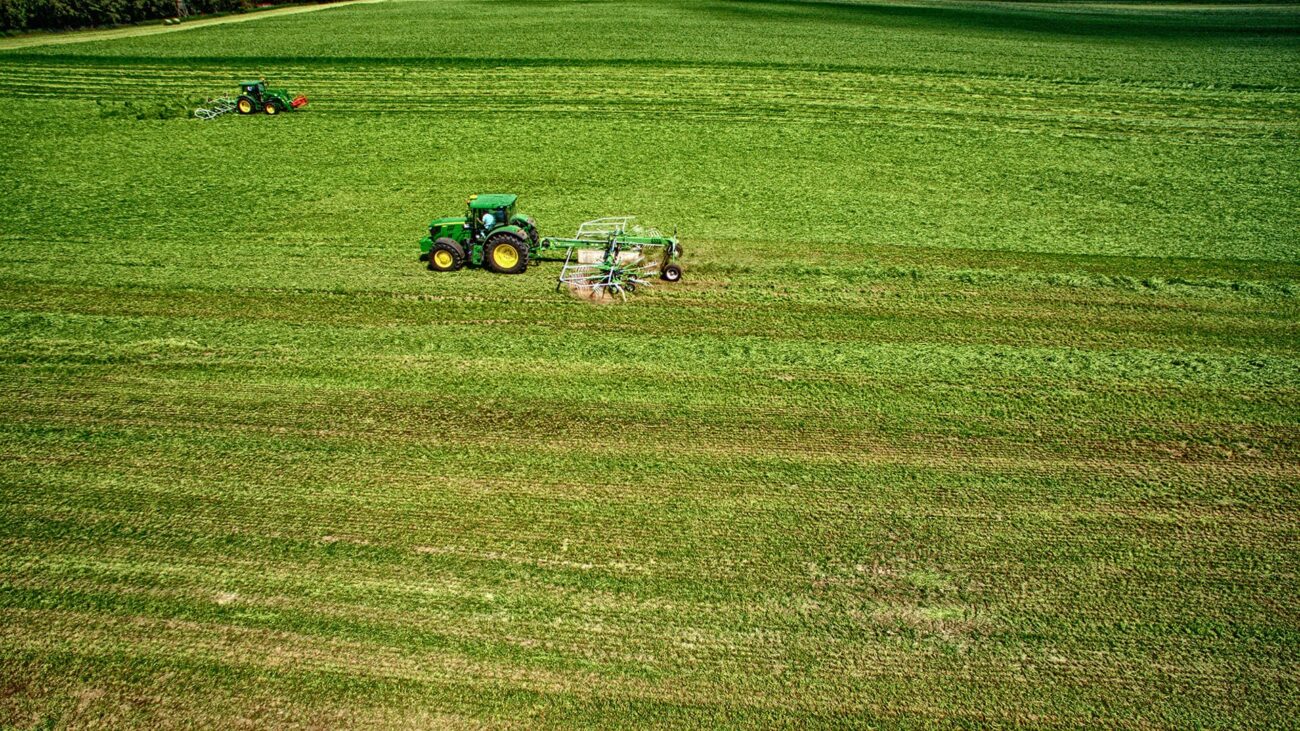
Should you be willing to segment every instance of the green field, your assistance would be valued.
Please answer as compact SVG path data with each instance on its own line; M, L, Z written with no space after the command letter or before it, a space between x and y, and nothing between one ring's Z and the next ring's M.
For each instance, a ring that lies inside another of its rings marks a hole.
M858 727L1293 728L1300 697L1300 4L889 2L428 2L399 0L110 40L0 51L0 728ZM434 275L415 260L427 220L460 211L470 192L514 191L547 234L566 234L586 218L629 213L681 235L687 279L605 306L554 292L555 262L513 278L476 270ZM312 99L304 113L197 121L192 104L257 74Z

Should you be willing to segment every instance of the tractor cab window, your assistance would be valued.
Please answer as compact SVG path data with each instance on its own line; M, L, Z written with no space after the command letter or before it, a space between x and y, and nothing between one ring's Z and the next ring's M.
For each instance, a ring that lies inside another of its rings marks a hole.
M485 232L504 224L506 222L505 209L501 208L484 210L479 216L479 226Z

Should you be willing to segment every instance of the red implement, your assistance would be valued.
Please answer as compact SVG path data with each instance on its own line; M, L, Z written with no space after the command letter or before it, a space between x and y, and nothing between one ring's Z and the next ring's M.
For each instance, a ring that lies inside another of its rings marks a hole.
M295 109L297 109L308 104L308 98L304 95L297 95L291 102L291 106Z

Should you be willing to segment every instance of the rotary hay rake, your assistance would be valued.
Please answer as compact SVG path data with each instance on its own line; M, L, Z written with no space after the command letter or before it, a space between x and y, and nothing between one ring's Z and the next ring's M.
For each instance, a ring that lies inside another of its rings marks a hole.
M619 245L615 242L600 261L588 264L571 262L572 250L566 260L557 281L557 292L567 285L572 292L588 294L593 300L605 296L618 296L625 302L627 293L636 291L638 286L652 287L650 280L658 266L639 257L633 262L624 261Z
M680 266L673 262L681 256L681 248L676 236L666 236L656 229L636 226L632 216L602 218L583 222L573 238L546 238L540 242L543 249L566 249L565 259L557 280L557 292L566 286L576 294L584 294L594 299L619 297L626 302L628 292L635 292L638 287L650 287L655 276L670 282L680 281L682 273Z
M230 112L234 111L236 107L236 99L229 97L223 97L206 100L204 107L201 107L195 110L195 116L204 120L209 120Z

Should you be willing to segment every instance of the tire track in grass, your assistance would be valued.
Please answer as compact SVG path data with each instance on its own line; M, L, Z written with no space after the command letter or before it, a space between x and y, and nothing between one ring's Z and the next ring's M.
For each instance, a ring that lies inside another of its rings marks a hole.
M84 385L71 390L56 382L48 389L25 388L18 392L28 407L5 420L9 425L83 426L99 429L142 429L171 433L195 430L257 437L292 436L345 443L427 445L432 449L459 444L485 449L510 434L526 440L537 457L557 459L589 442L592 433L607 433L606 446L648 462L689 462L704 455L725 460L794 459L804 470L816 465L828 470L853 465L968 465L985 469L1047 475L1090 471L1117 476L1156 476L1169 469L1199 470L1202 478L1218 479L1231 475L1284 479L1297 444L1288 428L1226 422L1217 430L1202 422L1170 427L1166 416L1128 422L1073 420L1067 429L1041 423L1050 416L1026 412L1013 416L921 424L902 429L860 424L861 410L813 408L803 403L772 410L703 409L656 411L647 409L639 416L613 417L580 404L546 408L527 420L503 420L491 412L466 423L468 403L444 402L440 411L409 400L377 400L377 393L358 399L353 391L324 395L301 390L298 397L285 398L278 386L225 388L217 399L206 388L195 392L186 385L137 380L126 384ZM695 424L696 439L684 443L675 437L686 422ZM445 440L430 436L453 427L467 435Z

